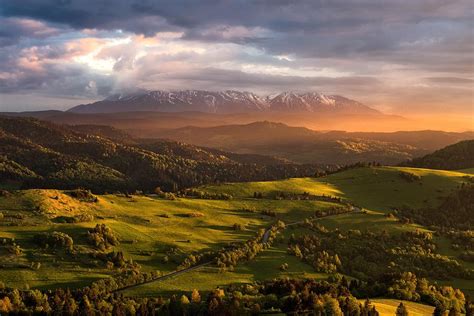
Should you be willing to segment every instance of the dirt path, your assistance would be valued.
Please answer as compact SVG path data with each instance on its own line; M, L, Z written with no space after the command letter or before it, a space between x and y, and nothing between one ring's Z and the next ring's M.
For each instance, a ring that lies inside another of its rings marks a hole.
M117 292L125 290L131 288L154 282L161 281L176 276L195 270L199 269L205 266L209 265L214 261L210 261L205 263L204 263L188 268L180 270L175 271L147 281L137 284L135 284L123 287L119 289L110 292Z

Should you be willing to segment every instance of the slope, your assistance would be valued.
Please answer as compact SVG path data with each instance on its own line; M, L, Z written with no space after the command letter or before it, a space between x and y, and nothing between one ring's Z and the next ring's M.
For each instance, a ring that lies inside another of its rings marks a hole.
M319 167L290 164L270 158L250 157L241 157L231 154L232 158L226 157L224 152L213 153L197 147L171 142L163 142L145 145L149 150L140 147L126 140L122 142L118 140L123 137L122 132L112 137L106 138L91 134L91 127L86 134L80 133L69 127L27 118L14 118L0 117L0 155L2 159L2 172L9 176L1 180L16 180L21 187L71 188L82 187L93 189L100 192L118 190L145 190L152 191L157 185L166 190L176 190L180 188L219 181L246 181L254 179L274 179L315 174Z
M453 144L422 157L414 159L403 164L404 165L423 168L453 170L474 168L474 139L472 140L466 140Z

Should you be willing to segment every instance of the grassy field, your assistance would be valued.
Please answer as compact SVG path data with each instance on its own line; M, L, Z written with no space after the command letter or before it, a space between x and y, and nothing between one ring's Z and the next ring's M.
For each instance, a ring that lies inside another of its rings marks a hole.
M224 192L240 198L251 197L254 192L261 192L265 195L272 196L278 192L288 192L299 193L308 192L312 194L337 196L371 210L388 211L392 208L407 205L416 208L436 204L442 196L446 196L461 183L465 181L466 174L461 172L397 167L375 167L373 168L358 168L320 178L297 178L279 181L240 183L233 183L216 186L204 186L203 190L213 193ZM400 172L411 173L421 177L421 181L409 182L400 176Z
M470 168L468 169L464 169L458 171L460 172L468 174L474 174L474 168Z
M135 296L151 296L171 294L183 292L189 292L198 287L201 292L205 293L219 287L224 287L231 284L242 283L250 283L254 281L266 280L283 277L325 279L329 275L314 272L311 266L288 254L284 245L277 245L264 251L253 261L239 265L235 269L235 271L219 272L217 268L213 267L204 267L201 269L160 282L152 283L141 286L124 291L124 295ZM282 263L288 263L289 269L283 272L278 269Z
M124 252L125 256L140 264L144 271L160 271L165 273L175 270L178 262L189 253L218 249L231 242L244 241L254 236L258 229L270 226L277 219L273 217L261 215L259 211L268 210L275 211L284 221L292 221L311 216L318 209L324 209L335 204L314 201L230 200L232 201L188 199L165 200L154 197L140 196L129 197L110 195L100 196L97 203L80 202L57 190L30 190L18 192L8 197L0 197L0 212L7 214L22 214L23 218L19 226L1 226L0 238L14 238L24 251L21 256L8 256L9 261L17 265L28 265L32 262L41 262L41 268L37 270L22 267L18 268L0 269L0 280L9 285L23 288L27 285L31 287L51 288L67 285L85 285L98 278L112 274L99 263L82 256L68 262L66 254L41 251L33 240L37 233L57 231L66 233L71 236L79 250L90 250L86 238L86 233L98 223L103 223L110 227L120 238L121 242L114 250ZM54 222L57 216L72 216L80 214L92 214L96 219L90 222L69 224ZM176 262L163 263L163 259L170 249L174 249ZM241 224L245 230L237 231L232 228L234 224ZM190 213L199 213L200 217L188 217Z
M91 250L86 237L87 231L99 223L107 224L119 237L121 244L113 248L141 265L144 271L160 271L164 273L174 271L179 263L187 254L218 249L229 243L248 240L261 228L268 227L276 221L275 217L262 215L261 211L274 211L279 219L288 223L301 220L313 215L315 211L337 205L329 202L301 200L278 200L271 198L278 192L310 193L316 195L331 195L361 206L366 209L365 213L346 214L319 220L323 225L333 229L387 230L391 233L423 228L416 225L407 225L385 215L393 208L408 205L415 208L439 203L441 196L445 196L465 180L466 173L422 169L385 167L354 169L320 178L303 178L278 181L241 183L205 186L199 189L214 193L228 193L234 196L233 200L208 200L185 198L167 200L152 196L101 195L96 203L82 202L58 190L34 190L16 191L12 195L0 197L0 212L7 216L0 222L0 238L14 238L23 250L23 255L15 256L0 252L0 261L12 263L10 267L0 269L0 280L8 286L50 288L83 286L94 280L109 276L115 272L106 269L104 264L84 254ZM238 265L233 272L217 273L215 268L207 267L177 277L127 290L126 295L152 295L191 290L196 287L204 291L234 283L240 283L286 276L323 278L327 275L315 273L312 267L287 254L286 244L276 244L260 254L254 261ZM54 231L64 232L71 236L79 254L73 258L64 252L39 249L34 239L36 233ZM77 216L85 214L95 216L93 221L69 224L56 222L56 218L62 216ZM445 255L455 257L458 253L451 253L449 243L440 239L440 252ZM420 175L420 181L409 182L400 176L400 171ZM17 226L8 225L6 218L14 213L22 217ZM468 290L473 287L462 280L454 280L453 284ZM286 230L284 234L302 233L301 228L293 227ZM253 199L253 192L263 192L265 199ZM283 272L278 269L282 263L289 263L288 271ZM39 270L27 267L33 262L41 263ZM245 229L241 231L232 229L234 224L241 224ZM164 263L163 259L172 251L170 262ZM198 217L189 217L190 213L199 213Z
M377 310L380 314L380 316L391 316L395 315L398 305L402 302L406 307L410 316L420 316L433 315L434 307L422 304L406 301L402 301L390 299L371 299L372 304L376 307ZM361 300L361 304L365 301Z

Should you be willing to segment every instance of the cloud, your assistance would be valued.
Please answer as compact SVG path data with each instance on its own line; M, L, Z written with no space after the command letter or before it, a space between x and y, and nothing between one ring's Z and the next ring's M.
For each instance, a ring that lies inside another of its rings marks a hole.
M49 95L100 98L112 91L137 88L199 88L203 89L240 88L256 91L299 90L318 90L350 96L381 108L406 111L415 101L419 109L435 108L442 112L441 103L461 111L472 107L472 77L474 61L474 41L472 29L472 5L469 0L425 0L415 1L393 0L302 0L298 1L282 0L229 1L225 0L81 0L28 0L18 1L0 0L0 91L4 93L23 93L28 90Z
M445 84L445 83L450 84L456 84L454 85L463 84L472 85L474 82L474 80L469 78L448 77L429 77L431 78L426 78L426 80L434 83Z
M2 26L0 30L0 47L12 45L17 43L23 38L33 38L40 39L59 34L60 33L60 29L50 26L43 22L32 19L26 18L16 18L12 17L8 18L2 17L0 15L0 25Z

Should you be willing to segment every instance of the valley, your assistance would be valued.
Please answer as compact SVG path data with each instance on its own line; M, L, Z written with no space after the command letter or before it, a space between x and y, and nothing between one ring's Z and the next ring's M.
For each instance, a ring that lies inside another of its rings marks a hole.
M58 292L65 288L74 288L75 300L84 305L83 294L93 300L108 299L114 307L119 302L136 305L151 299L159 310L173 308L173 300L220 295L221 291L229 291L222 298L222 308L233 310L227 302L243 300L236 293L245 292L250 299L242 312L256 307L267 287L309 286L323 295L334 285L349 289L354 309L391 313L402 301L414 315L438 308L466 310L472 305L465 299L474 293L474 264L472 260L472 192L474 180L471 171L473 140L463 140L471 134L435 132L367 133L322 132L270 122L200 128L188 127L163 131L159 138L141 138L108 125L66 125L30 118L0 116L0 259L0 285L26 295ZM289 300L282 295L266 305L268 310L290 311L306 305L285 306ZM192 308L212 308L196 298ZM445 143L450 145L432 153L428 149ZM365 296L374 301L362 301Z
M0 0L0 316L389 316L474 316L474 102L473 5L468 0L365 1L211 0L189 1L111 0Z
M319 178L296 178L274 181L205 185L197 188L203 198L179 195L125 194L90 195L81 191L41 190L4 191L0 200L2 214L0 240L4 240L2 255L10 264L0 269L0 278L5 285L25 289L31 288L52 289L59 287L81 287L123 273L130 268L148 277L122 292L126 296L152 297L192 292L198 283L201 296L214 289L280 278L325 280L333 274L299 258L287 250L292 241L318 229L340 230L343 235L356 231L387 235L391 238L414 233L432 234L430 228L398 220L396 210L408 205L414 208L435 207L464 183L472 181L471 176L462 172L412 168L380 167L358 167ZM255 257L225 268L216 265L213 253L232 244L237 245L253 238L258 231L263 231L279 222L282 228ZM444 237L433 236L436 256L431 264L450 265L456 262L461 270L473 271L474 265L459 258L460 250L452 250L451 242ZM65 233L74 241L71 252L57 246L39 249L34 236L53 232ZM101 250L91 244L87 234L98 225L104 225L113 232L119 242ZM473 283L458 276L434 275L422 269L417 273L427 275L430 282L449 285L460 288L467 294L474 293ZM210 259L194 259L189 267L199 267L162 280L158 277L184 268L183 263L191 254L195 258L210 252ZM101 253L120 253L123 258L120 264L102 259ZM419 176L413 184L399 175L403 172ZM16 254L8 253L7 249L12 242L22 251ZM377 309L384 310L389 301L374 301ZM348 263L343 255L341 273ZM331 210L341 212L326 218ZM150 277L159 279L142 285ZM351 212L351 205L357 205L357 212ZM343 273L351 280L355 276ZM200 262L211 262L201 267ZM293 222L301 224L284 226ZM212 198L222 196L225 200Z

